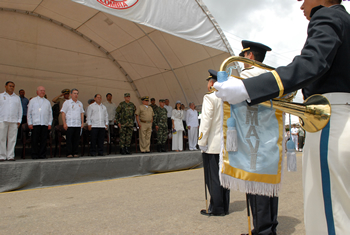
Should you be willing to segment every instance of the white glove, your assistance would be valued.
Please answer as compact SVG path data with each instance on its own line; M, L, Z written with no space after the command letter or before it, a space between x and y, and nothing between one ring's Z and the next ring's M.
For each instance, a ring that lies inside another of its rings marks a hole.
M199 148L200 148L202 152L206 152L208 149L208 145L204 146L199 146Z
M222 82L215 82L213 86L217 90L215 93L216 96L224 101L226 101L233 105L244 101L249 99L250 100L248 93L241 79L237 79L237 78L232 77L227 80L228 81Z

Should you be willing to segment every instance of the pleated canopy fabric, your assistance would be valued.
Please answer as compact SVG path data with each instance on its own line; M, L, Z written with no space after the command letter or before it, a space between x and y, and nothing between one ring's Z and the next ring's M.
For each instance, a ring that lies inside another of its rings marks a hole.
M168 98L172 106L180 99L187 107L189 102L202 103L202 99L207 90L205 80L208 76L207 69L218 69L223 60L233 54L228 42L208 10L200 0L173 1L155 0L128 0L118 1L96 0L93 2L114 2L133 3L135 8L116 10L125 14L116 16L109 7L103 6L99 10L68 0L0 0L0 41L2 49L0 55L0 84L10 80L16 83L16 95L19 89L26 89L26 97L34 97L37 85L45 86L49 101L60 93L63 88L77 88L80 92L79 99L87 107L87 101L99 92L104 98L107 92L113 93L113 102L118 103L123 100L123 93L130 93L132 103L140 104L139 97L146 95L157 99ZM132 18L125 11L133 11ZM145 18L145 22L141 22L140 15ZM175 12L175 4L180 8Z

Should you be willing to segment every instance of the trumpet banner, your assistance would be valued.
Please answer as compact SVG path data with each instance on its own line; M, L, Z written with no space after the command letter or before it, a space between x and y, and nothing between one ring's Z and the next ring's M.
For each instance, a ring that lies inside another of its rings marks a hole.
M270 196L278 196L283 172L284 135L284 112L259 105L249 106L244 102L234 105L224 102L222 113L222 138L220 158L220 180L223 187L247 193ZM232 129L232 119L234 119L235 126L237 134L237 147L236 151L227 151L226 146L232 138L228 138L228 129Z

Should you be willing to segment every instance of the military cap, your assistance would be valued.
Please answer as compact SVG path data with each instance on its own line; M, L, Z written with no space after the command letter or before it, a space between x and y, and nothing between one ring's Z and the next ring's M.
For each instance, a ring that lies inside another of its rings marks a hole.
M130 93L126 93L125 92L124 97L130 97Z
M70 93L70 89L64 89L60 92L64 94L69 94Z
M149 101L149 97L148 96L144 96L140 98L142 99L140 100L145 101Z
M267 51L271 51L272 49L269 47L261 43L246 40L242 40L242 43L243 49L239 55L240 56L244 56L244 52L251 50L258 51L264 54L266 54Z
M88 104L90 104L94 102L94 99L89 99L88 102Z
M210 75L209 76L206 80L209 81L211 79L217 80L217 71L210 69L208 71Z
M165 99L159 99L159 102L165 102Z

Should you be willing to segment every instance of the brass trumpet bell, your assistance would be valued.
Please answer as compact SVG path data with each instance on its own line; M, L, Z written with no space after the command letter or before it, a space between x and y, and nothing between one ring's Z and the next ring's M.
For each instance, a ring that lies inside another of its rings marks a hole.
M267 107L271 107L282 111L299 117L300 123L303 129L309 132L316 132L322 130L328 123L330 119L331 113L331 106L327 98L321 95L316 94L309 97L302 104L298 103L290 102L296 94L295 92L290 96L286 96L289 98L278 98L263 102L259 104ZM251 60L247 58L236 56L232 56L225 60L220 67L220 71L225 71L229 64L237 61L249 64L270 71L276 69L256 61ZM242 79L242 78L234 76L237 78Z

